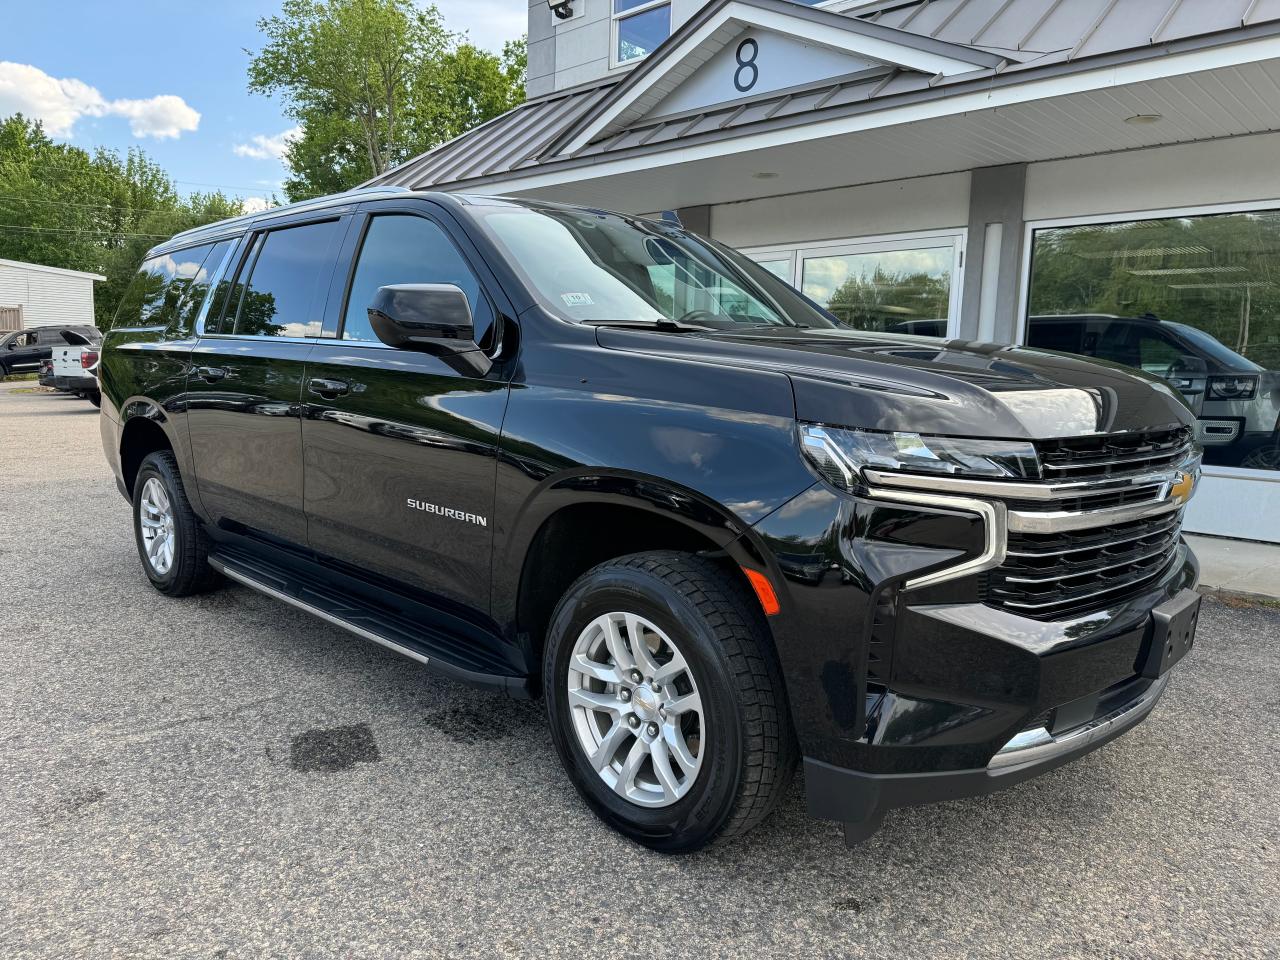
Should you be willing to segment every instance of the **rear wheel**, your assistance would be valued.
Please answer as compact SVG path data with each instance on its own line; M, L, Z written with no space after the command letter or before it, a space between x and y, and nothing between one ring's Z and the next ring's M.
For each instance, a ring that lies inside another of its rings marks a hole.
M795 766L795 749L779 671L763 616L743 588L715 562L689 554L663 552L632 555L597 566L577 581L562 598L549 629L544 666L544 688L557 750L576 788L601 819L632 839L663 852L687 852L743 833L765 818L783 794Z
M144 570L155 588L166 595L178 597L205 591L217 583L218 575L207 562L208 540L186 497L175 458L170 451L156 451L146 457L139 468L135 481L132 500L136 543Z
M87 399L96 407L101 407L101 394L99 390L89 391Z

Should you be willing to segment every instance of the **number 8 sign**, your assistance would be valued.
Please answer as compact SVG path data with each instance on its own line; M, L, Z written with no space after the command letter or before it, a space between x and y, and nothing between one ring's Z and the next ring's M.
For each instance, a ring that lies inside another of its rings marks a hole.
M737 66L734 75L734 86L740 92L748 92L754 87L759 78L759 69L756 63L759 51L759 44L752 38L746 38L738 45L735 55Z

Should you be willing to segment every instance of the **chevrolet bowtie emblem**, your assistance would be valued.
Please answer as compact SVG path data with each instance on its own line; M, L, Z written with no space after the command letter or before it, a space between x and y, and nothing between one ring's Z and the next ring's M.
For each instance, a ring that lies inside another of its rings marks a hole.
M1180 504L1186 503L1190 499L1196 485L1196 476L1192 473L1179 471L1176 479L1172 484L1169 491L1169 498L1173 501Z

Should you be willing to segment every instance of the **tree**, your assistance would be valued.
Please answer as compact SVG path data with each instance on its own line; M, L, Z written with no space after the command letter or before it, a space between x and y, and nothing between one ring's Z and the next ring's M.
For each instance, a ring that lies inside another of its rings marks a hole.
M858 274L849 277L831 296L827 309L837 317L859 329L881 331L903 320L946 318L949 309L950 285L948 276L936 276L925 272L889 271L877 266L872 275Z
M166 173L140 150L131 150L124 156L102 149L92 152L51 140L40 125L19 114L0 120L0 258L100 273L108 278L95 288L95 318L99 327L107 328L123 293L148 248L180 231L240 214L242 202L219 193L193 194L183 199Z
M283 97L286 113L304 129L285 154L291 174L284 185L287 197L296 200L348 189L515 106L522 100L526 60L524 40L507 44L500 56L478 49L447 30L435 5L420 9L408 0L285 0L280 14L258 21L266 43L252 58L248 71L250 92Z

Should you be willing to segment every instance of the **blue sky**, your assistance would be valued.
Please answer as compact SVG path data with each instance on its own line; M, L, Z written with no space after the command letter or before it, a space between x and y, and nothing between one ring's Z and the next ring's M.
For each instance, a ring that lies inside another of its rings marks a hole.
M214 189L246 197L263 197L277 190L285 170L273 152L290 124L275 101L246 93L246 48L257 49L261 44L255 21L279 11L279 0L215 0L198 4L151 0L80 0L76 2L5 0L0 30L0 117L19 111L43 118L53 136L82 147L104 146L122 151L139 145L169 172L183 192ZM449 29L467 32L472 42L494 51L526 30L527 0L436 0Z

